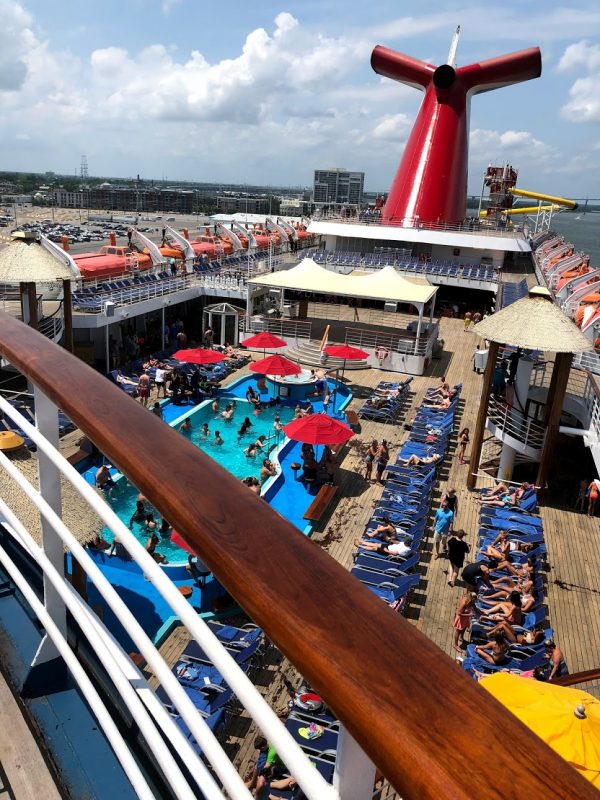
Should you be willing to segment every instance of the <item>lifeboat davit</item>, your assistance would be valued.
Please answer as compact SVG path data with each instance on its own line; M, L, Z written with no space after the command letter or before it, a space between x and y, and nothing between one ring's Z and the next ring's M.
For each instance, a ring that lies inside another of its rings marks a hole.
M149 254L133 251L126 247L109 245L101 248L98 252L90 253L73 254L73 258L77 265L83 278L88 279L97 279L113 277L131 272L134 267L143 270L152 268L152 261Z

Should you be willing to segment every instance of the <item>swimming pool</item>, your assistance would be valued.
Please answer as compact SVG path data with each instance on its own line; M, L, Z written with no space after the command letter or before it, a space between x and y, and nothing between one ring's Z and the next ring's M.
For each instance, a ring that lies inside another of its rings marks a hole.
M294 405L265 405L272 399L268 391L260 391L260 397L264 404L262 411L256 414L252 405L244 399L249 384L255 387L256 377L244 376L219 392L217 413L212 409L213 400L206 400L201 405L191 408L173 406L169 400L165 402L165 417L177 431L188 418L192 427L185 435L196 445L225 469L240 479L250 476L259 476L263 458L269 455L277 466L277 476L268 480L263 488L263 496L270 505L304 533L310 532L310 527L302 517L319 487L315 484L307 488L298 480L290 464L300 460L300 443L288 441L283 433L274 430L274 418L278 415L283 426L294 418ZM111 503L116 514L127 524L135 511L138 490L121 477ZM172 543L169 538L163 538L156 550L163 555L171 566L187 562L187 553ZM330 389L337 388L339 398L338 405L340 412L352 398L348 387L329 379ZM260 452L253 458L247 457L243 451L261 435L267 437L264 457ZM132 529L137 538L144 544L148 537L145 525L133 521ZM228 423L221 415L229 402L234 405L233 419ZM239 437L240 426L247 416L252 423L248 432ZM321 398L310 397L316 413L323 410ZM102 534L109 542L114 538L110 530L104 529ZM155 511L155 522L160 526L161 516ZM217 445L215 435L218 431L223 442ZM208 425L209 435L205 436L202 430L204 424ZM95 467L90 474L92 484ZM154 510L146 503L148 511Z
M193 429L188 433L183 433L198 447L233 475L241 479L250 476L259 476L263 458L283 443L285 435L274 430L274 418L279 415L282 426L293 419L294 411L292 407L278 406L264 408L259 414L253 414L254 408L245 400L235 400L233 420L227 423L221 415L230 400L220 400L219 409L215 415L212 409L212 399L179 416L173 427L178 430L185 419L189 419ZM118 489L113 493L112 508L122 521L128 524L135 511L139 491L123 478L118 481ZM187 554L167 538L163 538L156 550L165 557L170 565L187 561ZM254 459L247 457L243 451L261 435L267 436L264 457L259 451ZM144 544L148 537L145 525L133 521L132 529L137 538ZM240 426L247 416L252 423L246 435L238 436ZM112 541L114 537L106 527L101 533L107 541ZM218 430L223 441L222 445L216 445L215 434ZM207 424L211 435L205 436L202 431L203 424ZM155 520L160 526L161 518L159 512L155 512ZM146 503L148 512L154 510Z

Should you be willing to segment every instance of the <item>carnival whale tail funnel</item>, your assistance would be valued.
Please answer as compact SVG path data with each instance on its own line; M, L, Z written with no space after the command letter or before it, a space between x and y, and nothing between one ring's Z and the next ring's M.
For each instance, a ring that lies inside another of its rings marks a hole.
M472 95L539 77L541 73L541 52L536 47L460 67L455 62L459 28L454 35L447 63L438 67L381 46L374 47L370 63L376 73L424 91L425 95L391 188L388 199L382 211L382 223L411 227L422 223L446 225L460 223L466 217L469 103Z

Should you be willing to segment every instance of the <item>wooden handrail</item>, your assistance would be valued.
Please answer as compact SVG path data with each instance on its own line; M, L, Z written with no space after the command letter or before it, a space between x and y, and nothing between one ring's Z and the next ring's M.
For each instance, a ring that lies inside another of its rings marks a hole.
M593 669L570 674L562 677L552 679L552 685L568 686L572 686L582 683L600 680L600 667L598 667Z
M137 487L192 546L235 599L321 695L373 761L406 800L453 798L457 800L492 797L597 799L596 790L469 677L431 641L372 594L334 560L200 450L81 361L9 315L0 312L0 352L59 406Z

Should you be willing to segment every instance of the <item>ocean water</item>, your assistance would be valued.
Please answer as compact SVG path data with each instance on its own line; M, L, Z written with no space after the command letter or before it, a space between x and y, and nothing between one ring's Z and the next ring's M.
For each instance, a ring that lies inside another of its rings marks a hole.
M596 267L600 267L600 212L583 213L578 210L574 212L567 212L556 215L552 222L552 229L574 245L576 251L590 254L590 263Z

